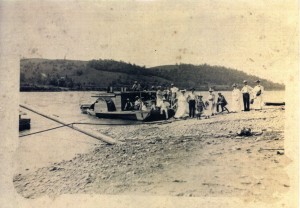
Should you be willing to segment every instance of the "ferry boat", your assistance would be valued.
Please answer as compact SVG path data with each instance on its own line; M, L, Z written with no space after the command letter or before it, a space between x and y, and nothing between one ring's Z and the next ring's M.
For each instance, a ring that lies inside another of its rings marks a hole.
M166 118L165 112L162 115L159 109L154 110L150 110L151 101L156 99L156 91L131 91L129 92L102 93L91 96L97 98L93 104L82 104L80 107L82 113L87 113L87 114L95 116L99 118L116 119L132 120L141 121L152 121L165 120ZM128 98L132 105L137 97L142 98L144 104L146 108L142 110L125 110L125 105ZM175 116L175 111L172 109L168 109L168 118Z

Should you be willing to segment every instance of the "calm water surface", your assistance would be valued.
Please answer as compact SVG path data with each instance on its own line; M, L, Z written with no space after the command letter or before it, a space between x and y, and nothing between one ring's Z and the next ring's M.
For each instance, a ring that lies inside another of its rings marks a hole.
M90 97L98 92L81 92L68 91L66 92L20 92L20 103L29 106L38 111L54 117L60 118L62 120L70 123L73 122L90 122L105 123L109 124L114 123L123 123L126 121L118 120L98 119L81 113L80 108L80 104L85 103L92 103L97 98ZM31 131L40 130L49 127L49 122L50 121L40 116L32 115L34 114L23 109L20 110L24 111L30 117L32 118L32 127ZM285 91L266 91L264 95L264 101L273 102L280 102L284 101ZM230 111L231 97L231 92L229 91L221 92L226 98L228 102L228 108ZM204 99L208 96L208 92L196 92L199 94L203 95ZM58 126L53 122L54 124L50 125L51 126Z

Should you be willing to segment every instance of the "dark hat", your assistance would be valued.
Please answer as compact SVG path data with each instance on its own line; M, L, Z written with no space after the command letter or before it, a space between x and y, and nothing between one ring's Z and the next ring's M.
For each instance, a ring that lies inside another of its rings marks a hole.
M195 88L191 88L191 91L195 91Z
M218 94L218 95L222 95L220 91Z
M258 80L254 82L259 83L260 83L260 80Z

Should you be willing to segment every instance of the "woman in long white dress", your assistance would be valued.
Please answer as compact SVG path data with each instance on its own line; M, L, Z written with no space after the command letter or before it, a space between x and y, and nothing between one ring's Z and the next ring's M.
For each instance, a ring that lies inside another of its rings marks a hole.
M211 87L209 90L209 94L207 98L208 104L206 112L207 116L213 116L216 112L215 93L214 95L213 90Z
M178 93L177 102L177 110L174 117L177 118L183 118L187 116L188 109L187 106L187 100L185 95L185 91L183 90L182 90Z
M241 109L241 93L239 89L238 89L236 84L233 84L232 98L232 102L231 106L232 112L239 112Z
M258 80L256 81L257 85L253 88L253 97L254 101L253 104L253 108L256 110L261 110L263 105L263 99L264 87L260 85L260 80Z

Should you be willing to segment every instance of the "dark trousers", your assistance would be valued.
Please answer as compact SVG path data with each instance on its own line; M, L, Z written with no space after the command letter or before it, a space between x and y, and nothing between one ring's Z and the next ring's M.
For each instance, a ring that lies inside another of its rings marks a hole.
M230 112L229 111L225 106L227 106L223 103L219 103L218 105L217 103L217 112L219 112L219 106L221 106L222 112L226 110L226 111Z
M195 100L190 100L189 103L189 116L191 117L195 117L195 110L196 104Z
M244 111L250 111L250 94L248 93L243 93L243 99L244 107Z

